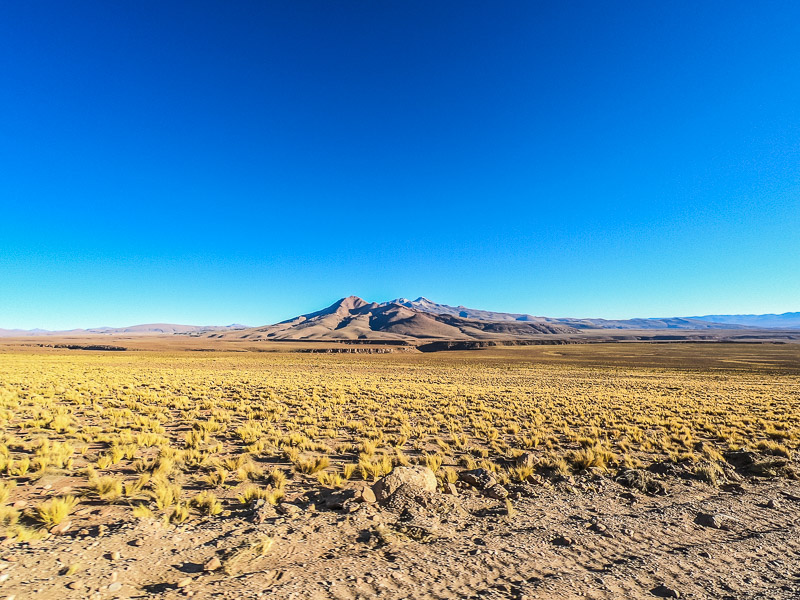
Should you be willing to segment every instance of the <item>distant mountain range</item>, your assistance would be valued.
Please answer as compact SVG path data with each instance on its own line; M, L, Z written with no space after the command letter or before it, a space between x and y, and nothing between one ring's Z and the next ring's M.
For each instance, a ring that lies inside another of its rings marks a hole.
M513 339L517 340L536 339L550 335L573 335L589 330L710 330L753 329L751 325L729 321L724 323L711 321L704 317L647 318L622 320L558 318L543 317L526 314L504 313L438 304L423 297L412 300L402 298L382 303L370 303L356 296L341 299L323 310L299 316L277 324L232 332L210 332L209 337L259 340L302 341L351 341L478 340L483 341Z
M769 314L755 315L751 314L741 315L708 315L700 317L693 317L694 319L718 323L729 324L736 324L750 327L765 328L790 329L800 329L800 312L788 312L781 314Z
M472 309L461 306L455 307L433 302L423 297L412 300L400 298L389 303L399 304L411 309L428 313L450 315L473 320L506 322L506 321L529 322L569 327L580 330L591 329L690 329L694 330L705 329L735 329L747 327L747 325L730 320L725 322L713 322L709 319L701 317L639 318L624 320L613 320L594 318L557 318L534 316L527 314L506 313Z
M613 320L594 318L556 318L517 313L506 313L440 304L423 297L413 300L401 298L381 303L368 302L356 296L348 296L322 310L293 318L277 324L252 328L238 324L223 326L201 326L158 323L116 328L106 327L60 331L7 329L0 329L0 337L107 335L184 335L234 339L308 341L363 341L467 340L535 339L550 335L572 335L591 330L748 330L769 329L800 330L800 312L757 315L710 315L690 317L644 318Z
M214 331L225 331L247 329L245 325L235 324L224 326L203 326L158 323L154 324L144 324L118 328L102 327L86 329L54 330L34 329L30 330L14 329L0 329L0 337L58 336L88 335L119 335L123 334L136 335L161 335L166 334L197 335Z

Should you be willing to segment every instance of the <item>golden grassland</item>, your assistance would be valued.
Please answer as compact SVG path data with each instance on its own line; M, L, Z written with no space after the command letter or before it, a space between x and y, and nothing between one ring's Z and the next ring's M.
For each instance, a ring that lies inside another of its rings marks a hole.
M443 484L457 479L457 469L483 467L494 472L501 482L542 482L588 470L609 476L661 462L679 465L713 486L724 473L724 452L746 448L776 459L763 465L764 475L798 476L793 467L771 468L794 455L800 446L800 345L600 344L581 346L509 348L453 353L364 355L232 352L140 352L108 353L7 349L0 354L0 524L9 538L27 539L64 521L81 503L117 505L139 517L160 517L178 524L201 516L224 518L227 506L263 500L275 504L291 491L345 487L379 478L396 465L428 464ZM14 508L12 501L45 476L65 483L49 499Z

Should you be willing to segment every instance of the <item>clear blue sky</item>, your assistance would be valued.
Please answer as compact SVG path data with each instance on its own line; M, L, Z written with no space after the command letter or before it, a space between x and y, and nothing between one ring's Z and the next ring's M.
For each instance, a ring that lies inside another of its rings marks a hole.
M552 316L621 317L800 310L800 8L798 2L473 2L467 1L71 2L45 1L0 4L0 327L60 328L153 322L265 324L317 309L351 293L373 300L420 295L451 304Z

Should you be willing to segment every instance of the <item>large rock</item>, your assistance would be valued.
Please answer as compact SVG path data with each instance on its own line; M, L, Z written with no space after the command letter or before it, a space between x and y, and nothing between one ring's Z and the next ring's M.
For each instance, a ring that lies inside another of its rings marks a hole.
M407 467L397 467L389 474L375 483L372 488L376 498L379 502L383 502L387 500L397 491L404 486L411 488L416 488L428 492L436 492L437 480L432 470L425 466L409 466Z

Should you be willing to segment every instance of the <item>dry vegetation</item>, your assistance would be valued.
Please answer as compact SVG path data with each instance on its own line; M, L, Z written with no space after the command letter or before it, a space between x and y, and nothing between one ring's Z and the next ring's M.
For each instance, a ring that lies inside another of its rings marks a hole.
M755 475L798 478L792 458L800 445L800 386L790 364L797 364L798 346L768 348L715 346L686 348L618 345L609 349L605 367L592 366L600 347L533 348L430 355L321 355L277 353L152 353L8 352L0 355L0 523L9 539L26 540L41 536L85 505L112 505L137 517L182 523L201 518L222 518L259 499L277 505L289 491L352 486L361 480L372 482L398 465L426 464L443 483L456 481L458 469L484 467L502 483L524 482L544 485L586 470L644 488L654 464L715 486L733 475L724 455L732 451L753 450L763 459L752 468ZM625 351L637 360L663 352L662 363L683 353L683 369L630 365ZM54 482L42 495L31 491L43 477ZM714 351L713 364L705 364L692 354Z

